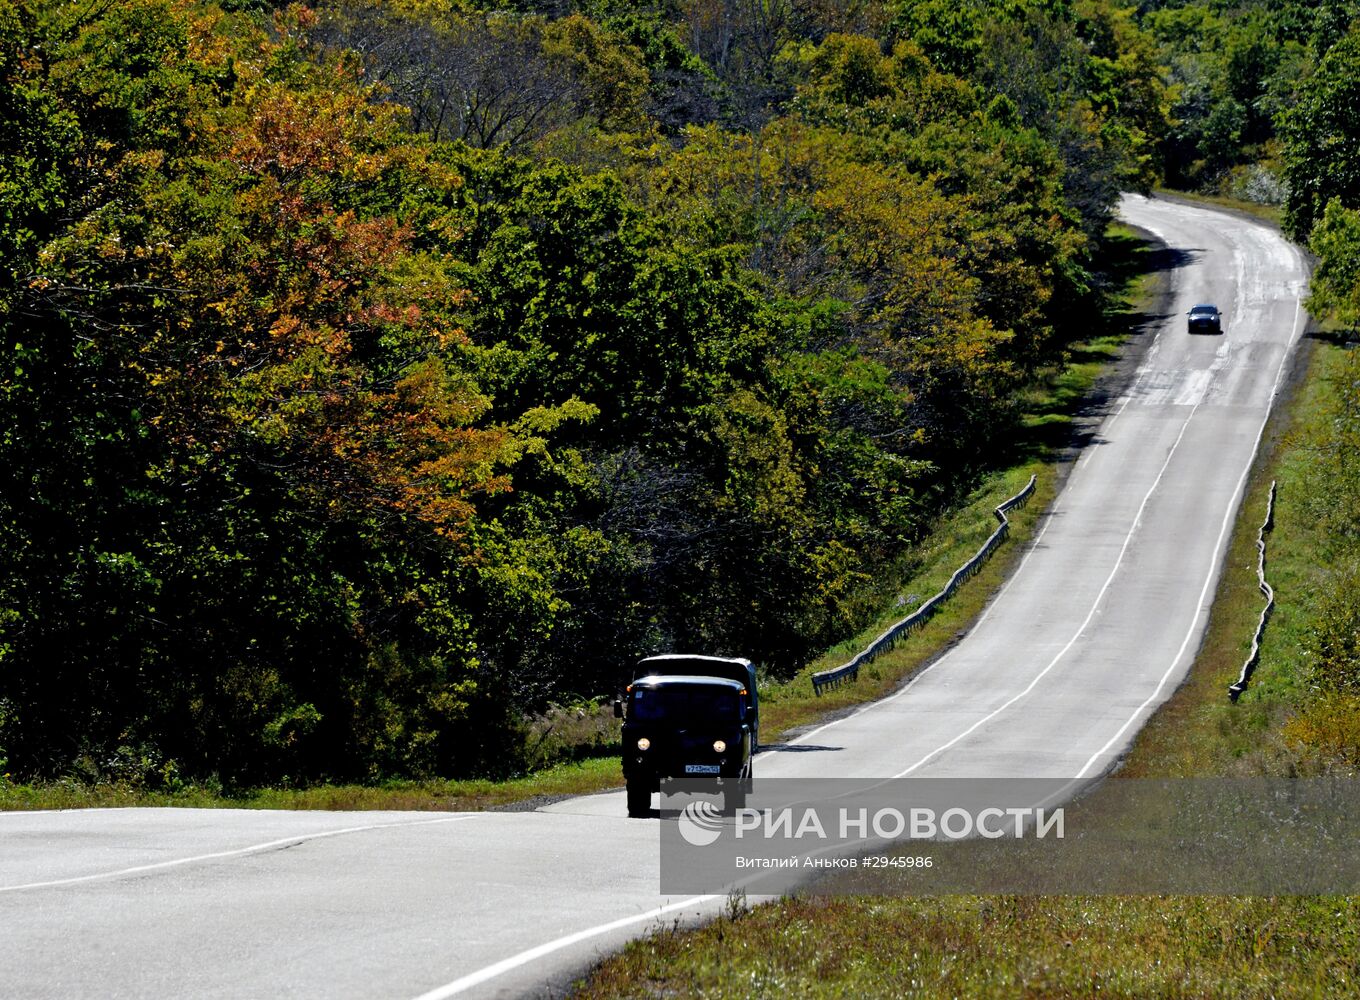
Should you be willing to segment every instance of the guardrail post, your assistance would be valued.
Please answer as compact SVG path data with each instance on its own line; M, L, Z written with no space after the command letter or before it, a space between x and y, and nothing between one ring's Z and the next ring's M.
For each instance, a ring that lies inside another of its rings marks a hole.
M1277 483L1273 480L1270 489L1266 516L1258 532L1257 546L1258 550L1258 588L1266 599L1266 604L1261 613L1253 639L1251 650L1243 665L1238 679L1228 687L1229 698L1234 703L1247 688L1250 678L1259 662L1261 644L1266 626L1273 613L1275 602L1274 592L1265 575L1266 557L1266 534L1273 530L1273 522Z

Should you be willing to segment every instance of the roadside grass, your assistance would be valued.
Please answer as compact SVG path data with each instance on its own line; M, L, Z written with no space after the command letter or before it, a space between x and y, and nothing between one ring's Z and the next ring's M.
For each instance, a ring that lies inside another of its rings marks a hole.
M1282 207L1215 195L1162 188L1156 188L1155 194L1189 201L1200 202L1204 204L1249 214L1278 228L1282 225Z
M921 544L909 554L911 569L899 591L911 601L887 609L869 628L831 649L788 680L762 683L762 743L776 743L790 730L816 723L855 706L884 696L955 640L960 630L979 614L1024 549L1038 519L1056 492L1057 477L1053 463L1031 460L988 477L963 506L942 517ZM19 785L0 779L0 810L143 806L357 810L362 809L477 810L602 791L623 785L617 749L605 747L599 756L559 764L509 781L475 780L392 782L374 786L332 785L298 789L265 788L224 795L219 789L190 785L155 792L126 782L89 784L75 779L35 785ZM909 614L912 606L939 591L959 565L971 557L997 526L993 508L1022 489L1031 474L1037 474L1036 491L1024 508L1010 512L1011 538L927 625L861 670L859 680L816 697L810 679L812 673L844 662L891 623ZM609 713L608 705L596 705L593 714Z
M983 998L999 1000L1060 997L1157 998L1333 998L1356 995L1360 902L1353 898L1305 897L1236 899L1229 897L947 897L909 900L808 897L723 916L695 931L665 930L630 945L624 955L599 967L574 999L699 997L710 998L812 997Z
M577 1000L685 994L709 997L783 995L1001 998L1067 996L1150 997L1323 998L1360 995L1360 898L1336 896L946 896L937 898L790 898L725 916L693 932L667 931L637 942L596 969L578 991ZM1320 595L1329 541L1311 500L1333 414L1333 387L1348 349L1337 339L1313 333L1298 352L1293 389L1282 394L1266 432L1230 542L1204 642L1186 681L1141 731L1120 770L1121 777L1304 775L1345 772L1348 764L1300 741L1299 714L1308 704L1308 624ZM1276 592L1278 605L1264 636L1261 660L1244 695L1234 705L1226 689L1239 676L1263 603L1256 579L1256 541L1272 479L1279 481L1274 527L1267 537L1267 576ZM1099 790L1087 801L1099 806Z
M620 782L618 758L613 755L553 766L526 777L507 781L473 780L390 782L375 786L330 785L301 789L259 789L226 796L218 790L194 785L168 791L149 791L127 785L65 781L34 786L0 782L0 810L151 806L317 810L430 810L473 811L538 801L543 798L585 794Z
M1110 229L1107 269L1113 289L1108 313L1094 322L1090 338L1070 346L1062 362L1053 364L1019 399L1020 421L1010 446L1010 461L985 477L964 503L941 516L925 537L898 562L896 600L858 634L833 647L787 680L762 680L762 744L776 743L791 733L888 694L957 641L990 600L1021 556L1038 522L1061 485L1073 430L1085 400L1127 336L1152 285L1145 264L1149 251L1138 234L1117 224ZM334 785L295 789L264 788L225 794L221 788L177 784L158 790L131 783L89 783L74 779L35 785L12 784L0 773L0 810L143 806L359 810L472 810L507 807L606 790L623 785L615 728L606 703L580 703L533 720L551 743L571 728L591 745L579 747L578 757L509 781L473 780L390 782L374 786ZM1034 474L1037 488L1025 506L1009 513L1010 539L927 624L861 670L859 680L816 696L810 674L845 662L893 622L942 589L954 571L976 552L997 526L994 507L1021 490ZM557 745L558 754L573 749Z

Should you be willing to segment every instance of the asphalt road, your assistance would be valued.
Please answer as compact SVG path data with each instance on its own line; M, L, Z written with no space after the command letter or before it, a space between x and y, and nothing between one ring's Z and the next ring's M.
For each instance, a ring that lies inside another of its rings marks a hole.
M649 930L716 911L725 900L658 896L658 822L626 819L622 792L569 800L535 812L455 814L114 810L0 814L0 998L316 997L415 998L555 994L596 957ZM977 776L1091 777L1113 766L1140 726L1181 680L1200 641L1233 516L1268 412L1305 321L1306 266L1299 252L1261 224L1209 209L1130 196L1121 214L1168 244L1173 300L1124 393L1112 401L1019 567L968 636L897 694L799 738L800 752L770 751L757 760L757 776ZM1226 315L1223 336L1188 336L1183 313L1198 302L1216 302Z

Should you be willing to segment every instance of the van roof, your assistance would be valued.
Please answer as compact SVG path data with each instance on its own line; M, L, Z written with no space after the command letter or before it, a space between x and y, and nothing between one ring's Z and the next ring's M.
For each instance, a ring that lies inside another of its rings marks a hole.
M669 662L681 661L698 662L708 662L732 664L751 665L751 661L745 658L729 657L724 657L696 654L677 654L673 653L650 656L639 661L639 666L650 664L664 665Z
M726 688L738 692L745 690L745 685L735 680L705 675L648 675L634 680L632 687L643 687L649 689L673 686L698 686Z

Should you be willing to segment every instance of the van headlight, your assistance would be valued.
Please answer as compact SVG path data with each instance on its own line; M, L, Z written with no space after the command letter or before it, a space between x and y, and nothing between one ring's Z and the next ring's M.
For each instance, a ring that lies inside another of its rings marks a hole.
M642 737L637 742L637 749L641 751L645 751L649 749L651 744L649 739L646 737Z
M718 739L713 744L713 750L717 753L722 753L726 751L727 745L725 741Z

